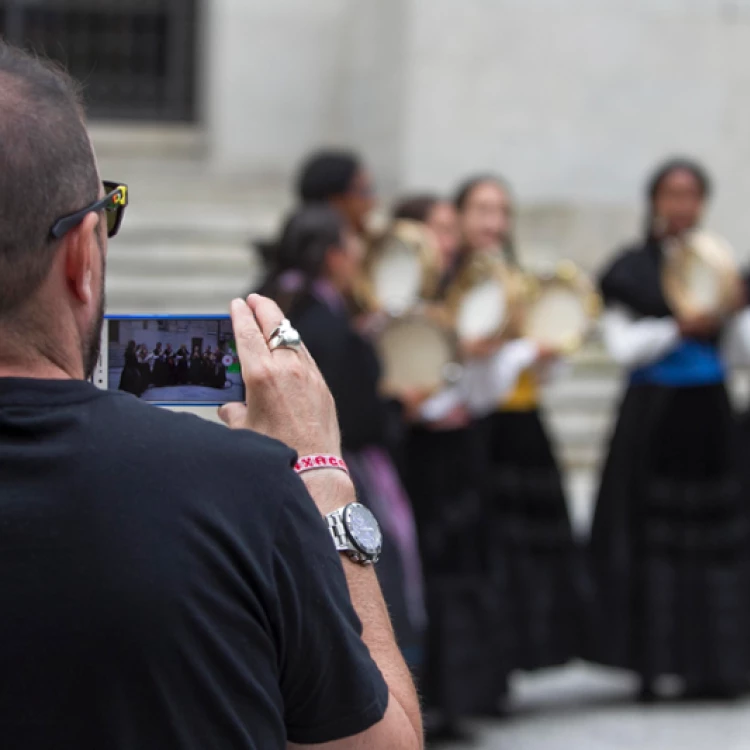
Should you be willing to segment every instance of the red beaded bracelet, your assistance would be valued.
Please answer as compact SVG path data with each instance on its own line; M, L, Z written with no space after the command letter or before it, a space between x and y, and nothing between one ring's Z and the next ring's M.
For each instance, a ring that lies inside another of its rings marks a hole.
M349 469L343 459L332 455L324 455L323 454L300 457L294 467L296 474L302 474L311 471L323 469L337 469L349 475Z

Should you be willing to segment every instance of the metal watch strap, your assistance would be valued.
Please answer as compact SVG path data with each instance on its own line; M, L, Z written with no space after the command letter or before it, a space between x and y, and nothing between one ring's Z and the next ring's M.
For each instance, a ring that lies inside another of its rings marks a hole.
M352 546L349 540L347 532L344 523L343 517L344 509L339 509L326 517L329 529L335 544L337 551L346 552L352 550Z

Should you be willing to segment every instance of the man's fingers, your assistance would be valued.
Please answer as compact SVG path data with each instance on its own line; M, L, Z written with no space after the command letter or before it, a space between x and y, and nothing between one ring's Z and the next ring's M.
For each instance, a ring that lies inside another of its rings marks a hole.
M253 293L247 300L247 305L254 315L266 342L268 341L273 333L285 318L284 314L276 303L268 298Z
M246 426L246 407L240 403L229 403L220 407L218 411L219 417L225 424L231 428L237 429Z
M242 372L248 375L261 363L270 359L271 354L265 337L256 319L252 309L241 299L232 300L230 309L235 339Z
M278 305L273 300L254 294L248 298L247 304L254 314L258 324L267 342L285 318L284 314ZM290 350L282 347L273 352L275 357L290 355L307 360L311 363L312 359L307 351L303 351L304 347L298 350Z

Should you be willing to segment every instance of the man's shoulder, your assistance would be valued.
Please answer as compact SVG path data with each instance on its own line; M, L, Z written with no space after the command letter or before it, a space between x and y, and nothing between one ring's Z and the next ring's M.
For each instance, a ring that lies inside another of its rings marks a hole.
M231 430L222 424L210 421L188 412L177 412L147 404L129 396L113 393L111 397L100 400L101 417L97 430L102 439L115 441L122 453L137 453L141 460L149 456L155 456L166 470L172 463L183 472L189 472L212 462L216 471L229 470L235 467L243 472L275 472L292 466L296 455L288 446L261 434L248 430Z

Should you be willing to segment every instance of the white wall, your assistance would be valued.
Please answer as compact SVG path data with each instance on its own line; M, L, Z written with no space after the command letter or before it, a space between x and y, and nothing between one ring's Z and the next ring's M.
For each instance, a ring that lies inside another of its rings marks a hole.
M573 232L567 243L609 241L607 226L591 227L597 215L606 215L620 231L636 220L644 176L664 155L689 153L705 161L718 178L715 224L736 243L750 246L750 213L743 208L750 180L748 77L750 73L750 21L747 14L731 16L722 0L412 0L415 14L411 30L411 76L404 178L406 185L454 186L457 174L493 168L509 176L523 204L554 218L551 223ZM577 248L586 255L602 249Z
M712 224L741 249L750 246L750 212L744 207L750 184L750 0L211 0L208 35L207 118L213 166L219 171L250 174L257 179L286 180L304 152L320 144L340 143L357 147L367 155L385 192L406 188L453 189L460 178L475 171L498 170L512 181L521 203L521 235L530 248L555 245L589 265L638 230L643 180L657 161L673 153L688 153L704 161L715 175L718 189Z
M210 152L215 170L229 172L251 171L259 178L276 178L287 171L303 152L326 137L327 110L336 92L336 82L342 61L340 52L345 41L342 29L349 0L207 0L205 52L206 64L204 105Z

